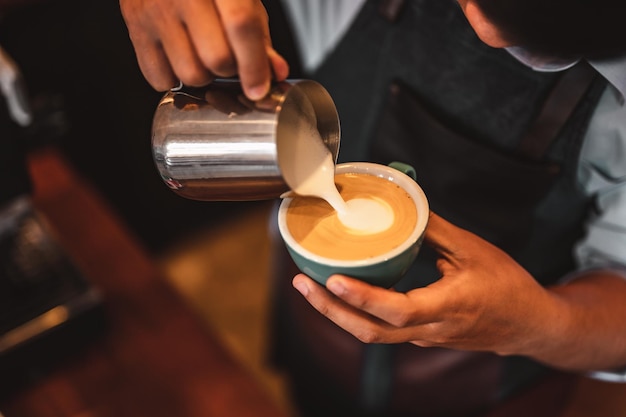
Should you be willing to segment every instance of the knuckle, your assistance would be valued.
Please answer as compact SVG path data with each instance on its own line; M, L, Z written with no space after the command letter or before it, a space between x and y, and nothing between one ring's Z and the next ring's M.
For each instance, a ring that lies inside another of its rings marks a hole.
M318 304L313 306L323 315L331 319L332 319L332 313L327 304L323 303L318 303Z
M451 340L449 333L449 330L446 329L446 327L439 323L430 323L425 326L428 343L432 346L444 346L449 344Z
M332 320L333 320L333 312L328 303L316 297L314 297L314 294L311 294L309 299L308 300L318 312Z
M126 6L122 7L122 15L127 21L127 23L131 23L135 22L144 25L150 22L153 22L155 18L164 17L163 12L157 2L147 2L125 1Z
M211 79L207 71L199 67L200 66L187 65L178 70L177 74L180 80L183 84L191 86L198 87L205 85L210 82Z
M126 1L121 9L121 14L130 33L140 34L146 30L150 32L157 30L160 26L159 22L167 22L169 17L156 2L146 2Z
M431 341L424 340L420 340L418 341L413 341L412 343L417 346L424 348L429 348L435 347L439 346Z
M409 312L403 311L397 311L390 317L389 322L396 327L400 327L400 328L408 326L412 324L413 320L412 316Z
M213 73L220 76L233 76L236 72L236 65L232 54L228 51L217 51L213 50L203 54L201 58L204 65Z
M381 336L375 330L371 328L366 328L364 329L360 329L355 336L358 340L364 343L369 344L373 344L380 343L382 340Z
M243 8L239 10L233 11L228 22L230 29L235 33L248 36L257 34L261 37L263 36L263 32L261 24L258 17L255 13L250 13L247 9Z
M141 2L141 8L134 9L142 16L146 18L164 17L166 14L161 6L160 2L148 1Z

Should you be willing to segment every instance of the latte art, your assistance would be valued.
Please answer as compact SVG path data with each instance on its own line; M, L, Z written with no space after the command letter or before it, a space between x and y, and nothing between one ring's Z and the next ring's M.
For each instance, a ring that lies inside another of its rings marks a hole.
M377 198L355 198L345 202L346 208L344 212L337 212L338 218L343 225L351 229L355 233L368 234L380 232L386 230L393 224L394 218L393 209L384 201Z
M286 219L287 226L293 238L302 246L309 251L323 257L339 260L358 260L371 258L388 252L399 246L410 237L417 223L417 211L411 196L401 187L392 181L372 175L360 173L343 173L335 176L335 182L342 197L350 209L348 218L339 219L338 214L325 200L319 198L296 196L291 202L287 210Z

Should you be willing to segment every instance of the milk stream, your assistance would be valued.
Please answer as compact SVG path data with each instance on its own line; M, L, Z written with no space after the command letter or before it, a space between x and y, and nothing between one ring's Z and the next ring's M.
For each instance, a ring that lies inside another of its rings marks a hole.
M293 132L294 136L281 145L280 162L284 177L293 192L303 196L311 196L321 198L328 202L337 213L340 221L347 227L358 233L377 233L390 227L394 219L393 211L386 203L373 199L360 198L344 201L336 187L334 179L335 173L335 166L332 154L323 141L316 126L315 114L312 108L307 108Z

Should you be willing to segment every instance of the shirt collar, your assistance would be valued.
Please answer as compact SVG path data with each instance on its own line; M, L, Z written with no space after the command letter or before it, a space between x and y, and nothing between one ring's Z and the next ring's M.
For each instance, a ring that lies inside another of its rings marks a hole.
M533 53L521 47L507 47L506 50L519 61L525 65L537 71L546 72L553 72L562 71L572 67L580 61L581 57L563 58L555 58ZM595 60L588 60L589 64L597 70L608 82L612 84L621 95L622 102L626 96L626 54L614 58Z
M589 60L590 65L594 67L598 72L606 78L608 82L612 84L621 94L622 103L626 95L626 54L621 56L613 58L598 60Z

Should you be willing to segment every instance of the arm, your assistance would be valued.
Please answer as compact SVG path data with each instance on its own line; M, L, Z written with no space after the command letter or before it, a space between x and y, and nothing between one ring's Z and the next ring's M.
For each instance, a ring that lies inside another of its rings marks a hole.
M405 294L370 286L357 280L342 276L329 278L326 290L303 275L296 276L293 283L316 309L362 341L370 343L393 343L410 342L420 346L437 346L458 349L489 351L504 355L526 355L551 366L573 370L587 370L617 367L626 364L626 322L622 319L626 313L626 280L611 271L590 272L565 284L549 288L542 287L518 264L505 253L482 239L432 214L426 236L427 243L436 249L441 257L438 263L442 278L430 286L413 290Z
M192 86L208 85L215 77L228 77L239 74L246 95L253 100L261 98L268 92L272 76L282 82L288 75L288 66L285 60L271 47L266 10L259 0L120 0L120 5L137 57L140 68L146 79L156 90L165 91L181 83Z

